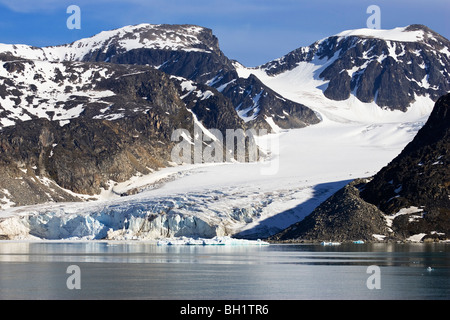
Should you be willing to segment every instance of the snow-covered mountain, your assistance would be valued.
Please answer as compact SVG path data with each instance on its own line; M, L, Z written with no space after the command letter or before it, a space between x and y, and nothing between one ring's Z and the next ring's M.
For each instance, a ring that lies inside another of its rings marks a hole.
M1 89L0 104L0 127L15 125L17 121L27 121L38 118L59 121L64 124L73 119L79 117L84 110L98 107L103 109L109 106L111 97L115 96L114 92L100 88L99 83L113 76L117 77L120 75L107 66L80 64L56 63L38 60L25 60L16 57L3 55L1 58L2 62L2 68L0 68ZM104 119L112 116L110 112L104 112Z
M410 111L410 107L419 102L417 108L426 103L429 109L439 97L447 93L450 89L450 41L423 25L411 25L411 26L389 30L362 29L345 31L318 41L307 47L301 47L280 58L256 68L247 68L237 65L238 72L243 77L253 74L269 87L285 97L311 107L315 105L325 113L338 109L341 115L344 109L349 109L348 118L354 120L361 119L366 114L368 120L376 118L376 114L380 114L379 109Z
M38 48L22 45L0 45L0 52L27 59L55 62L71 61L108 62L116 64L129 64L151 66L169 74L181 77L213 87L230 99L241 118L251 126L271 128L267 121L283 128L301 127L319 122L311 108L317 110L310 98L324 104L340 103L339 108L349 108L355 105L384 108L406 112L417 101L429 100L429 106L450 89L449 78L450 52L448 40L425 26L416 25L388 30L362 29L345 31L318 41L307 47L301 47L280 58L256 68L247 68L227 58L220 49L219 42L210 29L191 25L163 25L142 24L103 32L90 38L82 39L66 45Z
M149 67L101 63L79 62L55 62L25 59L2 53L0 57L0 140L1 188L5 190L4 194L9 200L1 204L11 203L22 205L51 201L67 201L97 194L103 189L108 189L110 181L124 181L138 174L147 174L160 168L169 166L171 161L171 149L176 143L170 138L174 129L183 128L192 132L196 121L206 127L221 130L243 128L244 122L239 118L230 102L219 92L213 88L184 79L176 78Z
M70 44L40 48L24 45L20 45L0 44L0 52L9 52L15 56L27 59L42 60L55 62L70 61L85 61L94 59L98 60L101 55L105 55L103 61L108 62L114 55L138 49L150 49L192 51L211 53L217 51L217 40L206 28L190 25L163 25L141 24L102 32L89 38L81 39Z
M107 62L117 64L127 64L151 66L169 74L211 86L224 93L231 101L244 121L253 127L271 129L270 124L265 120L279 114L279 127L301 127L319 122L314 112L305 106L285 99L255 78L247 79L239 78L232 63L219 48L219 42L210 29L192 25L163 25L141 24L103 32L89 38L79 40L67 45L39 48L22 45L0 45L0 52L27 59L53 62L74 61L97 62Z
M151 238L165 236L191 236L236 235L250 237L269 236L302 219L324 200L352 179L374 174L399 153L426 121L438 96L449 90L449 41L423 26L412 26L390 30L352 30L324 39L257 68L248 68L227 58L219 48L218 40L209 29L190 25L157 25L143 24L104 32L92 37L56 47L37 48L23 45L0 45L0 206L5 210L0 217L0 237L89 238ZM170 164L171 132L178 128L192 129L195 122L206 131L214 127L224 132L228 129L270 128L273 134L258 139L261 149L270 145L275 147L262 162L183 166ZM80 204L54 203L94 199L107 200ZM274 169L269 176L260 173L268 166ZM21 207L49 202L39 206Z

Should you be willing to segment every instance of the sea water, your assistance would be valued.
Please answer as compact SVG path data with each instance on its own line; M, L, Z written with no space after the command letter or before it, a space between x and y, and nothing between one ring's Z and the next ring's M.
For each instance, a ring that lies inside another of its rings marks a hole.
M238 246L195 246L183 245L159 246L155 243L137 242L52 242L26 242L0 241L0 299L107 299L196 300L246 300L365 299L450 299L450 244L343 244L339 246L324 246L312 244L281 244Z

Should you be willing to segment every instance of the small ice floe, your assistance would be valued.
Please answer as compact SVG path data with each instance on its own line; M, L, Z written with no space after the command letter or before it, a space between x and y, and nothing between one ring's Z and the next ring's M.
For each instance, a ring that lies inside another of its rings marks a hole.
M362 240L357 240L352 242L355 244L364 244L364 241Z
M329 241L331 242L327 242L323 241L325 242L321 242L321 245L328 246L334 246L342 244L339 242L333 242Z
M434 270L433 268L429 267L427 267L427 271L430 272Z
M242 245L240 246L253 245L267 245L270 243L260 240L261 239L256 240L236 239L230 237L224 236L226 237L215 237L210 239L204 238L189 238L185 237L172 239L165 239L157 241L157 245L161 246L180 245L202 245L204 246L209 245L220 245L224 246L225 245L235 246Z

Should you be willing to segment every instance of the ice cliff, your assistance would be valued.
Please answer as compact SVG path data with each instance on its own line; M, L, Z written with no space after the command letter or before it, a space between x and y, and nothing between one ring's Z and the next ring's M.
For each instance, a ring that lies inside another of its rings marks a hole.
M208 238L225 235L223 228L199 217L189 214L184 214L182 206L174 201L162 201L149 204L138 204L126 206L121 205L92 208L83 213L72 210L72 206L63 208L45 209L45 212L36 209L25 215L13 215L3 219L0 223L0 237L10 239L30 239L34 238L45 239L82 239L86 240L101 239L119 240L136 239L153 239L195 235Z

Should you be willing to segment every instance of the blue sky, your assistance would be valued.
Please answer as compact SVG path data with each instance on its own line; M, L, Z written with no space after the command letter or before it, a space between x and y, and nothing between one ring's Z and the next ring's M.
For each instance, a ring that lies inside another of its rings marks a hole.
M388 29L417 23L426 25L447 38L450 38L450 26L448 17L450 12L450 0L308 0L154 0L0 0L0 43L10 43L46 46L73 42L78 39L91 36L101 31L118 28L126 25L143 23L194 24L210 28L219 39L221 48L228 57L239 61L247 66L256 66L277 58L301 46L309 45L315 41L348 29L365 28L367 19L370 15L365 12L369 5L378 5L381 10L381 28ZM67 6L74 4L81 8L81 30L69 30L66 26L66 21L69 16L66 12Z

